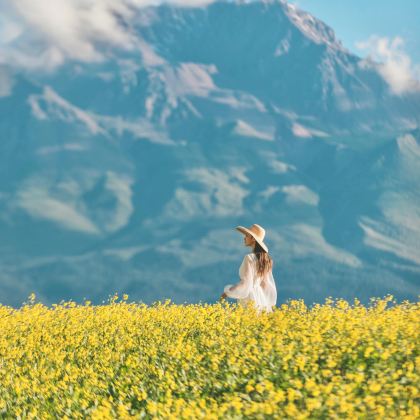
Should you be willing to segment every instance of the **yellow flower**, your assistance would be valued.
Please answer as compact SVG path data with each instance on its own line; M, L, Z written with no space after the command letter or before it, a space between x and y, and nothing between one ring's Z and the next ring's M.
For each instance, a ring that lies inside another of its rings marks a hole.
M409 302L387 305L389 299L375 300L368 308L357 302L353 305L331 299L325 303L307 307L302 300L281 305L274 313L260 316L235 304L210 304L176 305L167 300L152 305L127 303L126 294L119 303L114 295L109 304L93 306L89 300L80 305L73 302L65 302L47 307L42 304L24 305L18 309L0 305L0 411L7 412L12 417L49 418L52 411L62 413L63 419L82 417L101 419L125 418L206 419L212 420L241 416L258 419L268 417L302 419L317 416L356 418L385 417L407 419L419 418L418 391L420 359L418 355L418 326L420 322L420 303Z
M287 415L293 418L299 413L299 411L296 406L292 403L288 403L285 408L285 411Z
M381 389L382 388L380 384L376 382L369 384L369 390L374 393L378 393Z
M248 383L245 388L246 392L249 393L254 390L254 387L250 384Z
M375 349L371 346L370 346L366 348L364 354L365 357L369 357L371 353L372 354L374 350Z
M315 398L308 398L306 401L306 405L308 409L310 412L321 407L322 406L322 402L319 400Z
M264 389L265 389L263 385L264 384L259 383L255 386L255 390L259 393L263 393Z
M285 394L283 390L279 389L276 391L275 391L271 398L274 403L282 402L285 401Z

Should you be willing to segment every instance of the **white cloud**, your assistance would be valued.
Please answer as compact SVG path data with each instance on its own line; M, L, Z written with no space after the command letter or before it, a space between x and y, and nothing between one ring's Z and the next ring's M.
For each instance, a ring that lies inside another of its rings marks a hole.
M9 43L16 39L23 31L22 26L13 21L8 19L5 15L0 15L0 45L4 45Z
M372 35L367 40L356 43L356 47L362 50L366 50L368 54L367 58L360 63L361 66L375 66L389 85L393 93L397 94L401 94L412 91L420 91L420 65L412 63L411 59L407 53L403 50L404 42L402 37L397 36L392 39L385 37L380 37L376 35Z
M119 48L131 51L144 51L144 46L139 39L132 25L136 12L139 8L151 5L157 5L164 2L157 0L123 0L119 1L109 0L21 0L13 2L1 2L0 7L0 64L4 63L14 67L32 70L52 71L68 60L73 60L83 62L96 62L105 60L112 55L111 48ZM200 6L212 2L207 0L172 0L171 3L188 7Z

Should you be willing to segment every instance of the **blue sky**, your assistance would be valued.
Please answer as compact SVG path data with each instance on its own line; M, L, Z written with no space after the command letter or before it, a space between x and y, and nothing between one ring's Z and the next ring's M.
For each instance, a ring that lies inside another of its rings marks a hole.
M366 40L372 35L390 38L400 37L404 41L401 47L408 54L414 63L420 63L420 0L294 0L290 0L289 3L295 4L302 9L309 12L333 28L337 36L346 48L362 57L366 55L367 51L358 49L355 43Z

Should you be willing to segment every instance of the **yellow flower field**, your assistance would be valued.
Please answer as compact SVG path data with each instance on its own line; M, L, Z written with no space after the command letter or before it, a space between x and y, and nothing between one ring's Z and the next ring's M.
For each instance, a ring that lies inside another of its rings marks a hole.
M231 302L189 305L176 305L168 301L148 305L141 303L128 303L126 294L120 301L116 295L105 305L93 306L89 302L79 305L71 301L49 307L35 302L34 295L18 310L0 304L0 418L72 418L163 418L182 419L359 418L419 418L419 349L420 303L392 303L392 297L373 300L367 308L356 301L351 304L341 300L328 300L323 304L306 307L303 301L292 301L275 309L273 313L257 314L253 307L246 308Z

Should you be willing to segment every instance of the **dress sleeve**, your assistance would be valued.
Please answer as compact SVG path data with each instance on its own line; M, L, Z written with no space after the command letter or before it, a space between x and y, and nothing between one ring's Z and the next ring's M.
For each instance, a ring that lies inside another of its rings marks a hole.
M253 282L254 271L253 262L250 256L246 255L243 260L239 270L240 280L238 284L232 285L225 285L224 291L227 296L231 298L239 299L243 299L248 296L252 286Z
M261 287L263 290L267 304L271 307L276 305L277 297L277 291L276 286L272 272L270 271L267 275L264 280L261 284Z

